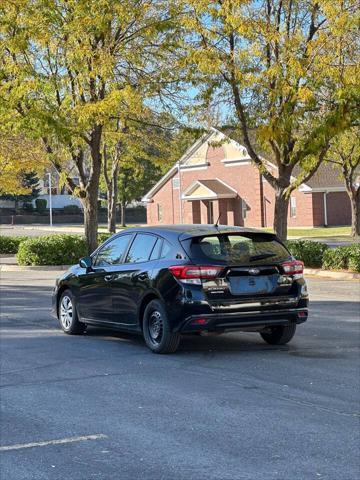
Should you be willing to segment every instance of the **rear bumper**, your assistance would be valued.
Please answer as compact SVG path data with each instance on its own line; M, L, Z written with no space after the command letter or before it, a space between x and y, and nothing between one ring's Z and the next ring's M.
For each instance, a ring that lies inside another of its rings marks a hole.
M308 317L308 308L294 308L294 309L263 311L257 311L216 314L192 315L186 318L179 328L179 331L183 333L189 333L198 331L237 330L256 328L260 330L270 326L287 325L291 323L295 323L299 324L305 322Z

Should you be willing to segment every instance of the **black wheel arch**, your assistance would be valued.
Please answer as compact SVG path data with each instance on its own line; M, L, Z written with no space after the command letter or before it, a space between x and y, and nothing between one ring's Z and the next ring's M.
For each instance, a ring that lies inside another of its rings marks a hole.
M145 310L147 305L153 300L158 300L163 301L161 297L157 292L153 291L148 291L142 298L139 306L138 311L137 317L139 326L140 326L141 330L143 329L143 320Z

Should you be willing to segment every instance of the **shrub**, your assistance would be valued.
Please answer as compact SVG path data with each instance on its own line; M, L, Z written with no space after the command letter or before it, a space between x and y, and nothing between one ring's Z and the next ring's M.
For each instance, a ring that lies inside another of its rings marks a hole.
M28 239L20 244L17 256L19 265L69 265L77 263L80 258L87 255L87 248L85 239L77 235L52 235Z
M45 199L36 199L35 202L36 206L36 210L41 214L45 212L46 210L47 204L47 200Z
M63 212L66 214L77 214L81 213L81 208L77 205L67 205L63 207Z
M347 246L343 247L339 247L327 250L324 255L323 264L323 269L336 270L346 270L348 269L356 272L360 272L360 245L359 244L355 245Z
M360 244L358 244L348 247L347 246L349 253L348 266L349 270L355 271L356 272L360 272Z
M0 254L16 254L18 250L20 243L28 239L30 237L22 236L0 236Z
M324 254L328 251L329 247L324 243L307 240L294 240L290 241L287 241L286 244L288 248L294 257L304 262L306 267L318 268L322 266Z

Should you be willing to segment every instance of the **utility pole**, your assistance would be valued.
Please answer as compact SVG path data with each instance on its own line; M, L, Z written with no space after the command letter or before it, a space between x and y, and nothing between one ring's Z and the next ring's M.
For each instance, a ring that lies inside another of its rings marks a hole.
M50 224L51 228L53 226L52 211L52 183L51 172L50 172L45 175L48 175L49 179L48 183L49 187L49 204L50 220Z

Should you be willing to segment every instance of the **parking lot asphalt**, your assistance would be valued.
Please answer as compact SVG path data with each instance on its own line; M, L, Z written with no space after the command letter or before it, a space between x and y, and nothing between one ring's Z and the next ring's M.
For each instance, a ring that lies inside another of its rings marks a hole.
M307 480L311 479L358 480L360 470L359 397L360 389L359 344L359 282L308 279L311 301L309 322L299 327L294 339L288 346L274 347L264 344L258 334L231 333L216 337L184 337L177 354L164 356L151 354L140 337L92 328L83 336L65 336L49 313L51 289L56 272L13 272L1 274L1 397L0 480L85 480L92 479L137 480L239 480Z

